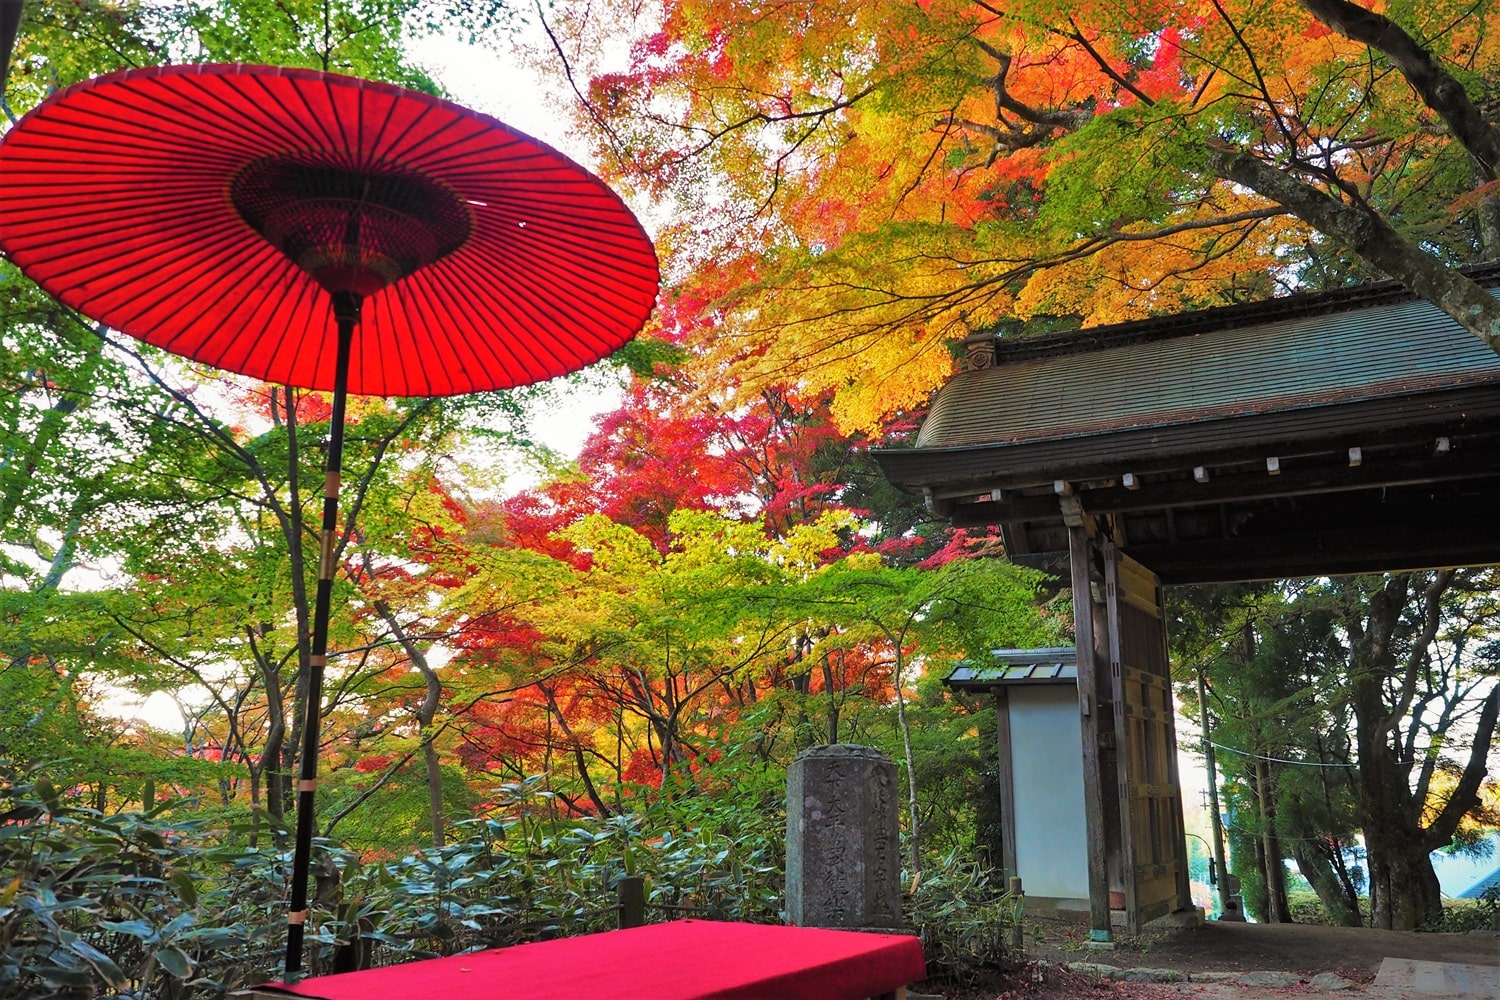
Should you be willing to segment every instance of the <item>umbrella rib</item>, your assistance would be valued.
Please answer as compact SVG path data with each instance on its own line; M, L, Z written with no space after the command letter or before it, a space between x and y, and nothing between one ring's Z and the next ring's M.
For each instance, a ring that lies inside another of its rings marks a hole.
M504 288L504 316L496 316L490 327L501 335L483 338L481 342L496 359L499 368L525 374L524 378L514 378L510 384L517 385L563 373L565 369L558 365L556 355L544 342L544 332L555 324L561 325L565 318L554 315L541 298L530 292L530 282L512 281ZM464 299L466 289L473 285L473 279L481 276L477 251L430 276L434 294L456 302ZM554 364L541 363L520 354L518 341L524 337L532 342L528 345L546 352ZM501 273L528 274L524 266L500 268ZM501 304L495 294L483 299L484 304ZM470 302L470 310L474 311L479 304Z
M423 361L420 347L415 342L417 334L413 320L413 310L406 308L406 296L415 294L412 281L403 281L388 289L367 303L367 310L374 320L377 336L382 340L388 338L395 354L394 367L382 358L367 366L367 359L375 357L377 344L359 352L362 384L368 378L370 382L385 381L392 368L402 376L398 395L408 396L445 394L431 379ZM408 332L406 337L396 336L396 330L403 322ZM376 370L379 378L367 375L367 367ZM405 355L408 342L413 349L411 358ZM419 378L421 385L412 384Z
M262 373L260 377L289 384L306 384L309 380L295 378L290 365L285 379L273 377L280 367L276 360L284 350L308 339L305 332L302 337L294 337L289 327L292 317L301 317L305 325L322 325L326 336L326 317L311 315L316 309L287 308L311 297L315 302L321 299L315 286L303 276L288 267L283 259L268 256L260 266L260 273L272 278L276 272L297 274L296 280L266 281L257 282L258 287L272 286L274 293L264 293L255 300L245 299L246 308L236 331L220 353L224 361L234 363L223 365L235 371L257 366ZM252 359L264 353L266 355L260 365L252 367ZM269 346L262 352L262 344Z
M261 156L279 152L298 151L305 148L318 149L320 136L326 139L326 131L320 128L315 114L306 119L293 115L273 115L269 109L282 106L280 95L272 90L271 81L259 75L245 74L246 84L259 90L262 100L236 105L221 100L220 103L233 112L244 129L247 137L254 137L261 128L280 139L282 149L261 147L255 151ZM307 108L306 100L300 88L293 87L293 95ZM278 81L289 78L278 76L272 79Z
M447 268L434 268L414 283L410 292L431 304L432 316L460 316L460 323L423 323L423 330L438 356L447 355L455 361L464 385L471 388L494 386L507 388L521 381L515 375L522 367L517 359L510 366L492 350L491 337L480 334L482 316L479 301L465 287L452 295L444 280ZM443 375L450 385L449 392L456 380L451 372L444 370ZM494 329L495 324L482 324Z
M185 317L177 333L172 336L152 341L169 350L177 349L179 342L195 336L201 345L213 336L214 332L222 328L222 324L213 322L209 317L214 310L226 301L223 290L219 290L217 295L200 294L195 300L199 307L197 311L181 310L178 315ZM249 258L250 276L262 275L277 270L274 259L247 246L245 250L235 251L216 261L209 254L200 259L202 264L209 266L231 264L243 258ZM171 305L171 297L164 297L154 302L153 307ZM211 329L206 337L201 330L205 324ZM277 282L284 292L289 287L286 282ZM231 316L237 309L234 303L230 303ZM139 334L122 326L128 332Z
M142 126L132 131L144 141L157 140L147 148L161 149L162 138L171 135L163 123L191 127L191 141L171 146L194 157L200 149L244 155L247 136L241 131L224 127L229 119L243 119L242 109L224 100L217 90L198 82L192 84L201 100L185 107L179 100L162 101L160 86L148 92L147 87L123 88L118 96L113 93L96 96L100 103L118 109L112 113L101 108L90 112L95 118L110 123L104 131L124 133L125 122ZM210 103L221 108L221 115L213 115L207 107ZM126 101L125 97L135 97L137 102ZM167 96L174 96L172 91L166 91Z
M569 286L583 290L606 282L612 271L607 266L587 266L581 261L567 272L563 272L555 265L540 266L534 260L533 255L508 252L508 249L486 246L483 251L477 250L472 256L479 258L475 265L482 263L491 268L500 268L508 271L523 270L558 276L567 274L570 279ZM649 312L651 302L643 303L643 311L637 316L634 310L616 310L641 323ZM588 280L577 277L582 271Z

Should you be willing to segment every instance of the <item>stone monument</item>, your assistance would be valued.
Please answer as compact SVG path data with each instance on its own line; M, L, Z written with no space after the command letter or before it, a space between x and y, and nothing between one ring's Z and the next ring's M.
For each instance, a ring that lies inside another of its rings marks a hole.
M800 752L787 772L787 813L786 910L789 923L799 926L839 928L896 928L902 925L897 793L898 769L890 759L871 747L839 743Z

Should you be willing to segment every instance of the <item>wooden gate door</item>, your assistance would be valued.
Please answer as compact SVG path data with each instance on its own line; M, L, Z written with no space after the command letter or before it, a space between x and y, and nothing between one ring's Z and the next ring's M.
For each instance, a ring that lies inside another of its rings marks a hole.
M1166 914L1191 907L1169 664L1160 583L1153 573L1106 542L1104 546L1110 664L1117 758L1126 919L1131 933L1139 933L1144 924Z

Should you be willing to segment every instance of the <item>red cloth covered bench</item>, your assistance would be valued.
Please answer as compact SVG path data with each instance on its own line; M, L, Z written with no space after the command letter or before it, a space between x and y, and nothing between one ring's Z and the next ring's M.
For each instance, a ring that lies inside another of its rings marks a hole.
M860 1000L883 996L903 997L907 985L926 977L921 941L908 935L695 920L684 920L484 951L363 971L308 978L295 985L269 984L251 992L257 998L297 996L319 1000L475 1000L519 997L537 1000Z

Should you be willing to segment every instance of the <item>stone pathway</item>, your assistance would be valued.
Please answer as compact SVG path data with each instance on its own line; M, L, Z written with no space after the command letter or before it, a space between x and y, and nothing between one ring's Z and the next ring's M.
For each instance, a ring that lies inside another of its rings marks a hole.
M1305 980L1295 974L1282 971L1220 972L1185 972L1170 969L1124 968L1097 963L1077 962L1066 964L1068 970L1112 981L1162 984L1172 988L1175 992L1208 1000L1243 1000L1271 995L1304 995L1333 993L1370 1000L1495 1000L1500 997L1500 967L1419 961L1387 958L1383 962L1374 982L1363 987L1333 973L1323 973Z
M1422 996L1479 997L1492 998L1500 997L1500 967L1452 964L1387 957L1382 963L1374 983L1378 987L1406 988Z

